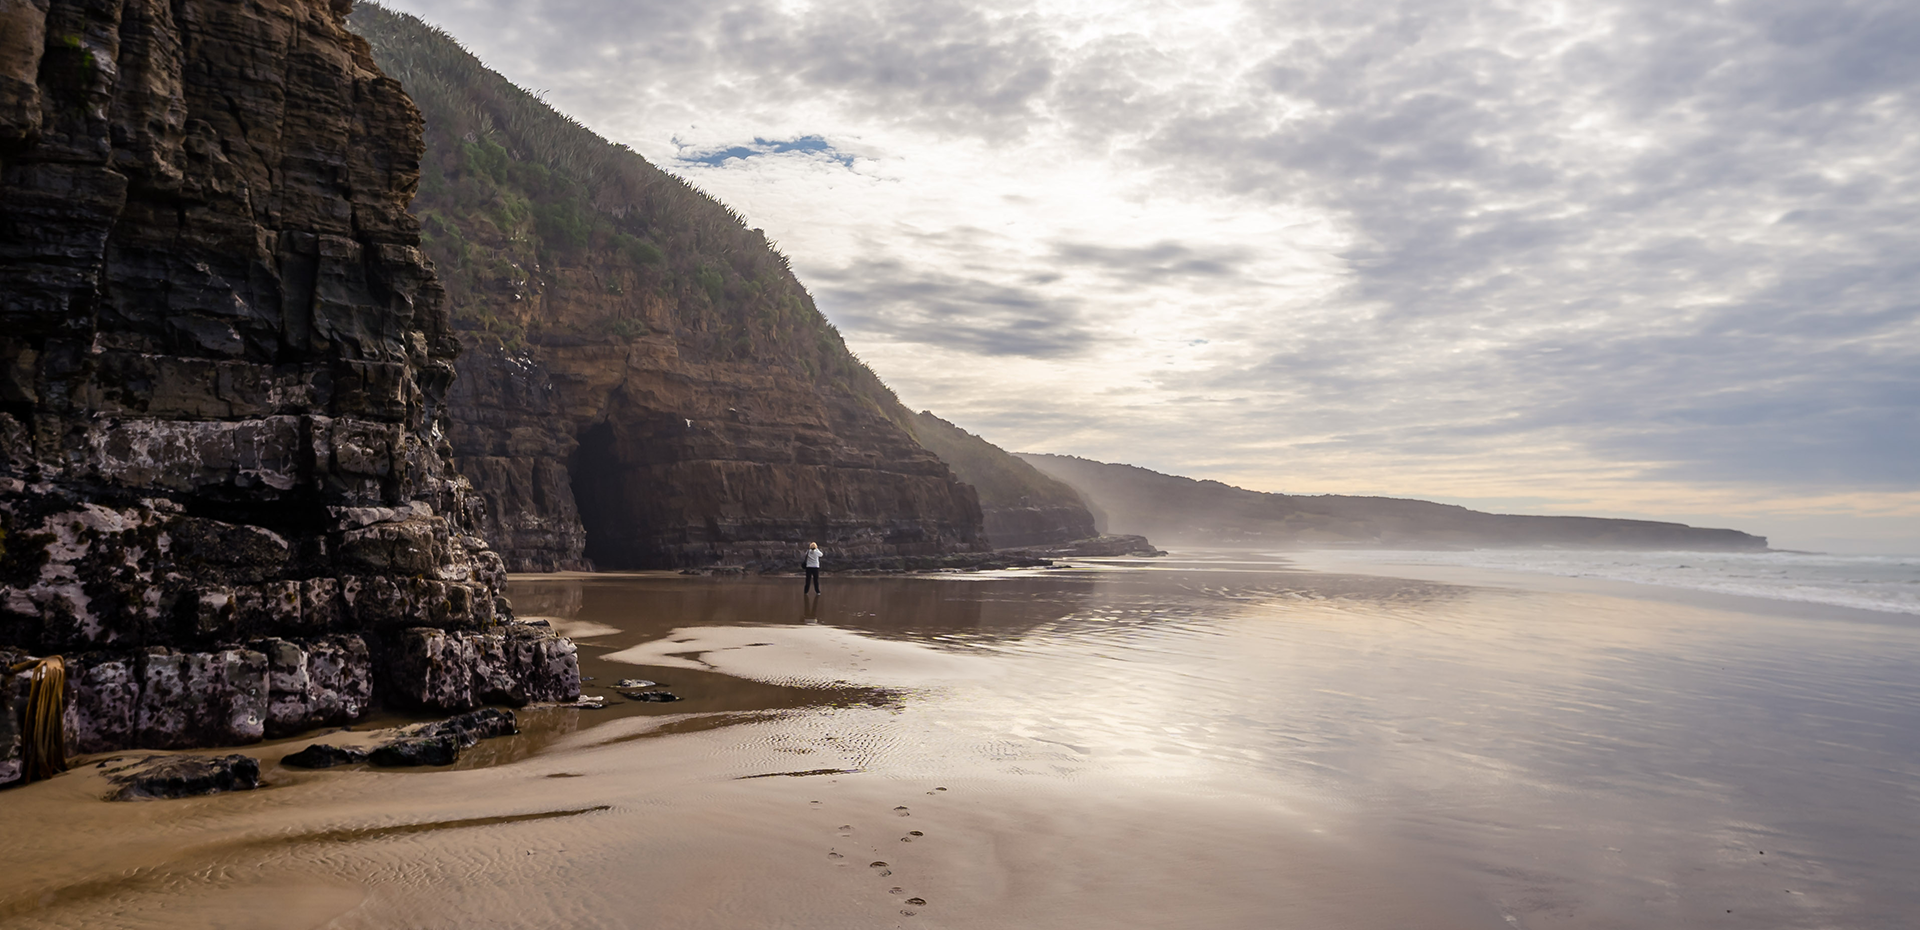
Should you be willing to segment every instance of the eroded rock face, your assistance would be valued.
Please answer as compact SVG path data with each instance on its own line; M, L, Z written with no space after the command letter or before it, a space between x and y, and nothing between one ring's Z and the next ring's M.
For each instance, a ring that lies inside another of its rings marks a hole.
M543 642L542 661L486 665L486 688L433 694L540 692L569 688L571 649L533 632L499 633L511 613L501 594L503 565L477 534L482 503L451 466L441 423L458 347L407 207L419 175L421 118L398 84L378 73L362 41L341 27L347 2L318 0L32 0L0 6L0 524L0 644L79 655L71 702L84 749L242 742L273 732L354 718L386 693L407 702L420 683L384 679L411 666L395 661L419 626L474 637ZM493 682L517 674L550 675L539 682Z
M911 413L848 348L766 237L719 203L530 98L418 19L368 5L354 15L356 25L429 113L424 182L414 207L435 234L425 244L458 301L454 318L469 346L451 394L448 436L458 465L488 500L483 531L514 569L678 567L796 557L813 540L845 560L972 551L985 546L977 496L904 428Z
M514 353L476 345L465 359L451 395L449 434L458 464L487 498L488 532L514 570L675 567L794 559L808 541L817 541L843 559L926 555L983 549L986 545L976 493L877 406L854 394L808 385L765 363L722 361L683 351L673 307L662 307L655 325L662 333L634 338L558 339ZM549 314L599 314L601 295L548 295Z
M989 538L996 548L1033 547L1064 544L1098 535L1093 517L1084 506L1068 505L1022 505L1018 502L1012 505L983 505L984 527Z

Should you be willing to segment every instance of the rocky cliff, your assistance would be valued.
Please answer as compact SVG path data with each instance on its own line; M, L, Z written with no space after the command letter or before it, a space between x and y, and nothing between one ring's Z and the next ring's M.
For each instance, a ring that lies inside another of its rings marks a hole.
M0 567L0 661L62 651L72 660L69 713L74 751L235 743L364 715L371 702L442 708L565 697L578 691L572 644L515 622L501 593L502 565L478 534L481 503L452 468L443 424L458 345L407 207L417 183L422 120L398 83L380 74L362 41L344 29L340 0L13 0L0 6Z
M1095 518L1076 491L979 436L972 434L928 411L920 411L911 422L916 440L943 460L979 494L986 534L993 547L1042 547L1087 539L1096 536Z
M1334 495L1293 495L1251 491L1220 483L1163 474L1134 466L1097 462L1074 456L1023 454L1019 457L1042 471L1075 487L1100 514L1106 532L1149 534L1157 540L1199 545L1255 545L1272 547L1495 548L1535 547L1720 551L1761 551L1767 549L1767 539L1731 529L1699 528L1676 523L1587 517L1492 514L1422 500Z
M514 569L667 567L791 558L811 539L847 558L928 555L985 548L976 494L911 437L909 411L846 347L766 237L728 209L622 147L612 145L485 68L447 35L412 18L363 3L351 19L387 72L400 80L427 115L426 157L416 210L425 227L425 247L453 297L453 323L470 351L451 390L449 437L458 464L489 502L487 533Z

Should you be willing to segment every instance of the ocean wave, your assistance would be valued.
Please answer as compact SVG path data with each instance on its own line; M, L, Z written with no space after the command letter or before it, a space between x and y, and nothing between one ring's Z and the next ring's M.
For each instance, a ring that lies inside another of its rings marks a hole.
M1886 612L1920 614L1920 557L1891 555L1836 555L1787 552L1741 553L1611 551L1582 551L1473 550L1452 552L1393 552L1392 560L1612 580L1779 600L1806 602Z

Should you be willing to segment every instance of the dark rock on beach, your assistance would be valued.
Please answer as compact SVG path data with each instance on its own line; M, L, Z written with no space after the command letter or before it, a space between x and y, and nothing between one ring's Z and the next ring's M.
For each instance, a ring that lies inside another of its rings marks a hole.
M460 739L455 734L440 734L428 736L409 737L395 740L377 747L368 754L368 761L375 765L391 767L432 766L450 765L456 761L462 747Z
M627 693L623 692L622 696L631 701L655 703L675 702L682 699L671 692L661 691L646 691Z
M344 28L339 0L126 2L38 0L0 10L8 53L0 65L0 646L71 657L72 751L241 743L360 718L374 702L460 711L485 701L561 700L578 691L571 643L510 622L501 561L481 538L484 502L453 468L444 429L458 341L408 207L419 179L422 119L399 85L378 71L364 42Z
M428 731L434 734L449 734L457 737L462 747L467 748L482 739L518 734L516 717L512 712L493 708L486 708L454 717L441 723L429 725Z
M150 757L109 774L109 780L119 787L108 799L118 801L179 798L253 789L259 786L259 762L252 757L240 754L213 757L184 755Z
M485 708L438 722L413 725L395 731L398 735L369 750L323 744L313 744L282 759L283 764L304 768L323 768L365 761L378 766L397 767L450 765L457 760L461 752L481 740L518 733L516 719L512 712L494 708Z
M1114 535L1108 534L1073 540L1066 542L1003 553L1007 555L1021 554L1031 558L1085 558L1133 556L1150 557L1165 556L1166 552L1153 546L1146 537L1135 535Z
M300 768L317 769L349 764L355 764L367 761L368 751L350 747L341 747L325 744L313 744L299 751L282 757L281 764Z

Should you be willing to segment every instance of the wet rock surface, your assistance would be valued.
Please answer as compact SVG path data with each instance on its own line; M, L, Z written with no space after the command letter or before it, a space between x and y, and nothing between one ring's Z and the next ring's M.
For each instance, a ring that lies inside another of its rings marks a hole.
M440 766L453 764L458 758L461 747L458 739L451 735L433 735L398 739L380 746L371 751L367 758L371 764L388 767Z
M1149 557L1165 556L1166 552L1153 546L1146 537L1135 535L1117 535L1109 534L1074 540L1065 543L1006 551L1000 554L1012 557L1045 558L1102 557L1138 556Z
M834 564L822 573L828 577L839 575L873 575L942 572L963 572L1003 570L1013 568L1034 568L1051 566L1053 562L1034 553L1021 550L959 553L933 556L887 557L835 560ZM761 574L783 574L800 575L803 571L796 561L763 561L747 566Z
M366 762L370 751L353 747L344 747L317 743L282 758L281 763L288 766L310 769L328 768L343 765Z
M479 537L484 503L452 467L443 424L458 345L408 207L419 177L420 114L341 22L346 3L306 0L258 6L226 0L108 3L53 0L9 6L0 90L0 645L77 659L70 692L74 751L228 744L359 718L373 701L461 710L497 694L530 701L577 688L570 643L509 625L502 562ZM421 628L439 631L460 645L418 663Z
M119 801L180 798L254 789L259 786L259 762L243 753L222 756L155 756L108 770L109 780L119 788L107 799Z
M481 740L518 733L516 719L511 712L493 708L486 708L436 723L419 724L392 731L395 736L369 749L316 743L283 758L281 764L302 768L322 768L365 762L384 767L436 766L454 764L462 751Z

